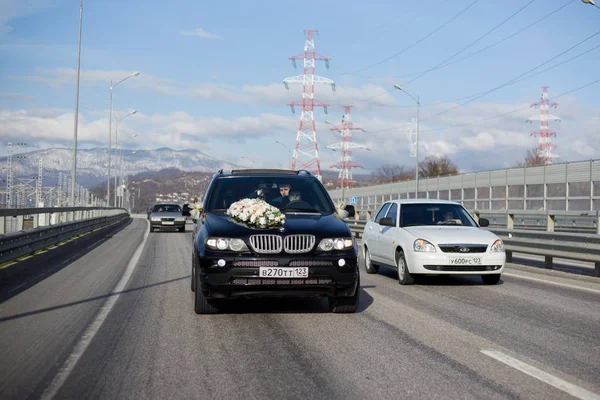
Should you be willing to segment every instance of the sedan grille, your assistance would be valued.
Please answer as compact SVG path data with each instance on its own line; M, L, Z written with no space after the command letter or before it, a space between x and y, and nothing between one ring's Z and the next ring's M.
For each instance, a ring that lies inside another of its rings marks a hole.
M176 218L168 217L162 217L161 220L164 221L174 221L175 219Z
M284 248L287 253L293 254L306 253L311 251L315 243L315 235L290 235L285 237L284 242Z
M471 244L459 245L443 244L439 246L442 252L449 253L463 253L467 254L474 253L486 253L488 245L482 244Z
M283 247L282 242L281 236L275 235L254 235L250 236L250 242L251 246L255 252L265 254L276 254L281 252Z

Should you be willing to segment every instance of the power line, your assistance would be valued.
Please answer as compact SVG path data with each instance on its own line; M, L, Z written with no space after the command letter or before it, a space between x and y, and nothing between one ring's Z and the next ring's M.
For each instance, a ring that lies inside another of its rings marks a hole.
M480 0L475 0L451 18L441 25L420 39L396 53L384 59L373 64L353 72L340 74L335 76L355 75L355 74L372 68L376 66L384 63L394 58L416 46L436 33L448 25L464 13Z
M456 125L435 129L429 129L421 130L421 132L436 132L453 129L461 127L473 125L481 122L490 120L498 118L518 112L530 109L530 106L527 106L516 109L500 114L488 117L483 118L467 123ZM579 87L560 94L549 99L553 101L559 98L578 91L593 85L600 82L600 79L590 82ZM369 131L370 134L374 133L387 132L404 128L405 124L401 126L396 126L391 128L374 131Z
M417 76L402 85L405 86L410 83L441 67L446 63L465 51L499 28L517 15L530 5L537 0L531 0L511 15L495 26L491 29L451 56L435 66L423 72Z
M530 24L508 36L481 49L473 53L467 54L466 56L439 66L440 69L454 64L481 53L506 41L518 35L528 29L545 20L565 8L576 0L570 0L570 1ZM367 102L372 99L381 96L394 90L395 89L389 89L375 95L362 99L356 100L353 104L361 102ZM472 94L474 95L465 96L444 102L445 103L450 103L470 98L482 93ZM429 71L423 71L395 77L400 78L409 77L426 73ZM430 103L428 104L421 104L422 107L434 106L441 103ZM396 108L408 108L414 106L389 106ZM363 77L371 80L374 77ZM409 81L408 83L413 81Z
M483 92L476 96L456 106L433 115L425 117L421 121L427 120L434 117L444 114L454 109L458 108L471 102L488 94L500 89L513 83L522 77L528 74L544 65L561 56L582 44L589 40L600 33L598 30L597 32L588 37L555 56L547 60L533 68L525 72L505 83Z

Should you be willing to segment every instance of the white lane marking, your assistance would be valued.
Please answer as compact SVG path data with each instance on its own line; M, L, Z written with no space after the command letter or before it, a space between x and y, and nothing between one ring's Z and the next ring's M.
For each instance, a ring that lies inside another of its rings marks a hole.
M481 350L482 353L524 373L533 377L545 383L565 392L574 397L584 400L600 400L600 396L594 393L541 370L537 368L505 354L501 352L489 350Z
M600 290L584 287L567 284L548 280L516 274L503 272L502 275L504 275L521 279L530 280L547 284L578 290L591 292L596 294L600 294Z
M120 296L119 292L123 290L127 284L141 256L142 251L149 235L149 230L146 229L143 239L130 260L123 275L113 291L116 294L109 297L104 304L95 318L85 331L80 339L75 346L73 351L67 359L51 383L41 396L42 399L50 399L55 396L70 374L110 312Z

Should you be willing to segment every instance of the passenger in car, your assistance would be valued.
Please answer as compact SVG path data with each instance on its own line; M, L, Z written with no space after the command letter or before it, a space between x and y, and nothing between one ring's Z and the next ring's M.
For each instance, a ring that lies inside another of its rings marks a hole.
M273 199L272 202L273 205L279 208L283 208L291 201L290 196L291 184L287 183L283 183L278 186L280 187L279 188L280 196Z

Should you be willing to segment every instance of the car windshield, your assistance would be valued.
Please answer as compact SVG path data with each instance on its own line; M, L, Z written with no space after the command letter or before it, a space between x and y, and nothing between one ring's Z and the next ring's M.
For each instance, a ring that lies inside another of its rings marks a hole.
M459 204L430 203L424 204L402 204L400 214L400 226L403 227L429 225L449 225L453 226L457 225L470 227L477 226L475 222L468 212Z
M164 205L155 205L152 211L153 213L161 212L176 213L181 212L181 210L180 206L176 205L166 205L162 204Z
M221 178L217 180L211 195L208 200L207 211L215 213L225 212L233 202L247 198L262 198L270 204L285 212L297 212L330 214L336 211L328 195L319 182L311 179L304 179L280 177L232 177L230 178Z

